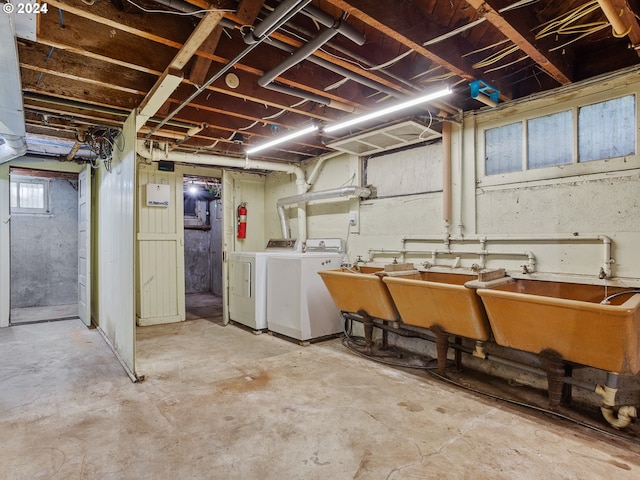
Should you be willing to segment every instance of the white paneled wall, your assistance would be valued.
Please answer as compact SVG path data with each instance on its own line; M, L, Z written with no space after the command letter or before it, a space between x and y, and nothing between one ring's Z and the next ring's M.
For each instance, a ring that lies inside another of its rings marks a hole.
M148 165L141 162L138 167L137 187L138 203L137 233L138 267L137 289L138 297L136 313L139 325L148 325L181 321L185 319L184 288L184 246L183 223L183 196L182 177L181 173L158 171L155 163ZM170 191L168 206L147 206L146 197L148 184L168 185Z
M10 193L9 170L9 163L0 164L0 327L6 327L9 325L10 305L10 228L9 224L10 220L10 207L9 197Z
M135 265L135 187L136 165L135 142L135 117L132 113L123 126L124 146L122 153L114 147L110 173L102 166L96 171L94 196L95 260L93 291L93 313L99 327L119 354L121 360L131 373L135 372L135 283L134 279Z

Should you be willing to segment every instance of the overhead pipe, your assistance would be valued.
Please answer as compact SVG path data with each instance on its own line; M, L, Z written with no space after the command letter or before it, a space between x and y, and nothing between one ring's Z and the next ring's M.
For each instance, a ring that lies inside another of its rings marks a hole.
M302 6L300 0L283 0L277 7L244 37L245 43L250 44L259 43L270 34L291 18L311 2L304 0ZM284 18L285 22L281 22Z
M375 81L332 63L317 56L312 55L306 59L308 61L318 65L365 86L381 92L387 95L392 96L397 98L403 95L399 92ZM296 48L276 39L270 38L268 43L281 50L291 53L296 50L294 49Z
M627 36L632 29L632 25L627 26L622 19L622 15L625 11L618 10L610 0L597 0L600 7L612 27L613 37L620 38Z
M151 149L146 145L144 140L138 140L136 147L136 153L147 160L156 161L165 160L212 166L274 171L296 175L296 182L306 183L304 170L299 166L289 163L263 161L259 161L247 159L189 153L178 151L166 151L163 149Z
M369 198L372 194L371 189L365 187L351 186L347 186L334 189L314 192L307 192L279 199L277 203L278 214L280 219L281 227L283 238L289 238L285 211L283 206L287 205L305 203L309 201L323 199L343 197L356 196L360 198ZM303 226L299 218L299 222L304 231L299 231L299 238L302 242L306 240L306 224Z
M336 51L342 53L359 62L370 67L371 70L383 70L382 68L374 66L369 59L350 50L334 42L329 42L326 44ZM310 5L301 11L302 14L312 13L308 16L326 26L331 26L330 21L336 22L329 14L311 5ZM388 69L384 69L384 75L414 90L417 90L415 86L403 78ZM339 28L340 33L353 41L359 45L363 45L366 40L364 36L357 33L358 37L354 38L340 29L346 26L353 31L353 28L348 24L343 22ZM298 25L294 25L293 28L300 33L309 37L313 36L315 33ZM320 14L324 16L322 20L316 16L313 9L316 9ZM360 37L364 40L361 44L359 40Z
M262 75L258 80L258 84L263 87L265 87L283 73L295 65L301 62L307 58L338 34L338 30L334 28L330 28L325 30L309 41L303 46L296 50L291 56L274 68Z
M201 17L205 15L202 8L193 5L181 0L154 0L154 2L172 9L181 12L194 14L194 16Z
M283 85L276 82L273 82L264 87L270 90L281 93L294 96L305 100L310 101L349 113L357 113L358 109L352 105L340 102L327 97L308 92L298 88L286 85Z
M309 4L312 0L285 0L278 5L275 10L256 27L253 29L251 37L252 41L245 49L225 65L194 92L163 119L146 137L149 138L199 95L212 84L221 77L260 44L269 37L269 35L279 28L303 8ZM250 35L244 35L246 39Z
M313 5L308 5L303 9L301 13L317 21L327 27L335 28L338 32L358 45L361 46L365 43L366 39L360 32L356 30L349 24L339 19L335 19L334 17Z

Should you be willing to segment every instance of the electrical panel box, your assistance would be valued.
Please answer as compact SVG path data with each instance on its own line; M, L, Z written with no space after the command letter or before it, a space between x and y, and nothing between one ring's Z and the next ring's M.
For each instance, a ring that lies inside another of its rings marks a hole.
M167 184L146 184L146 205L152 207L168 207L170 200L170 186Z

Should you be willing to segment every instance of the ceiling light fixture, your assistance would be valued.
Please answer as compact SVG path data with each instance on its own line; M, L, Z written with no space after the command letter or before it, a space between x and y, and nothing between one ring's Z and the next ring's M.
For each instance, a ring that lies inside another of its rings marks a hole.
M276 138L269 142L254 147L247 150L246 153L248 155L267 149L274 146L300 137L315 131L319 129L317 125L313 125L308 127L295 131L283 136Z
M323 132L329 133L377 118L426 102L451 94L452 90L448 87L447 88L416 97L401 103L367 114L354 117L344 121L328 125L323 128Z

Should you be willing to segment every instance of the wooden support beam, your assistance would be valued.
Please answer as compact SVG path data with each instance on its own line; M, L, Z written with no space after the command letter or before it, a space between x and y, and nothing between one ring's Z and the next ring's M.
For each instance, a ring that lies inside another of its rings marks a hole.
M183 69L187 62L192 58L202 45L211 35L214 30L218 25L224 14L219 11L214 11L206 14L204 18L200 21L194 30L172 61L168 68L180 70Z
M195 59L190 71L189 80L196 85L200 85L204 84L207 78L207 74L212 63L212 59L198 55ZM223 31L223 26L218 25L207 39L202 44L200 48L201 52L215 53Z
M565 65L564 66L558 56L554 56L544 52L537 48L534 44L530 32L525 33L518 30L509 22L504 17L495 7L489 3L495 3L490 0L466 0L468 4L475 8L478 12L483 17L503 33L505 37L509 39L541 67L540 68L562 85L572 83L572 78Z

